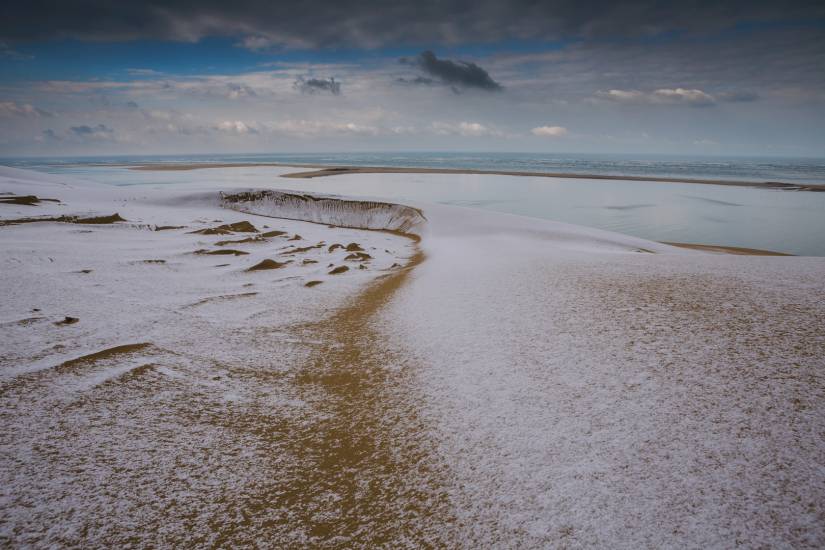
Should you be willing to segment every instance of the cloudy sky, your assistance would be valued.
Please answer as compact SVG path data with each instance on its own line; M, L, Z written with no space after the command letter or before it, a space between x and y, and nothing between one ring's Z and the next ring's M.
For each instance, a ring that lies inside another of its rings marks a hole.
M825 4L821 2L709 1L428 0L388 2L377 0L307 0L296 2L193 0L150 2L94 0L63 2L9 0L0 7L0 156L45 155L424 150L641 153L803 156L825 156Z

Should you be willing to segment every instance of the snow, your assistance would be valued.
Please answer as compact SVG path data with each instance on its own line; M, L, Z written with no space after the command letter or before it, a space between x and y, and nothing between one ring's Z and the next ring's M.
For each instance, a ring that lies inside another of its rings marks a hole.
M177 184L118 187L0 167L0 192L60 199L35 206L0 205L0 218L118 213L128 221L105 226L47 222L0 226L0 341L0 543L12 546L150 546L532 547L821 547L825 542L825 334L825 258L729 256L701 253L599 230L465 208L407 202L390 216L360 216L363 206L342 202L316 211L304 204L287 214L324 223L280 219L276 202L243 203L241 212L223 207L220 194L249 190L241 170L204 182L197 174L163 174ZM255 234L204 235L191 232L242 221L285 234L257 242L216 245ZM421 242L383 231L330 227L326 223L386 229L420 208L427 222L413 224ZM361 269L335 244L357 243L373 258ZM292 262L271 271L245 271L263 259ZM198 250L238 249L248 255L194 254ZM417 246L424 259L408 271L391 266L414 261ZM345 274L329 275L330 266L349 265ZM66 315L80 319L75 324L57 325Z
M825 540L823 497L825 493L825 408L824 259L751 257L674 253L672 249L604 233L510 217L435 207L426 209L430 232L423 242L428 260L416 269L376 324L413 364L424 401L419 405L454 476L450 492L462 517L472 527L466 535L472 546L536 547L575 546L615 548L765 546L819 547ZM642 247L658 254L637 253Z

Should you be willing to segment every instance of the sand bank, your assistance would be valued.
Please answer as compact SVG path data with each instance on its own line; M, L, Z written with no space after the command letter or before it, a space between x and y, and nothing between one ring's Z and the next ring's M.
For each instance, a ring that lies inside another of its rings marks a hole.
M792 256L792 254L759 249L741 247L688 243L664 242L666 244L682 248L727 254L740 255L771 256Z
M494 175L578 179L678 183L686 183L787 190L820 192L825 190L825 184L802 184L774 181L753 181L662 177L568 173L456 169L400 167L330 166L314 164L250 163L197 163L175 164L151 164L128 166L134 170L161 171L179 171L214 168L257 167L289 167L314 168L309 171L284 174L280 177L297 178L311 178L350 174L390 173L395 174L449 174Z

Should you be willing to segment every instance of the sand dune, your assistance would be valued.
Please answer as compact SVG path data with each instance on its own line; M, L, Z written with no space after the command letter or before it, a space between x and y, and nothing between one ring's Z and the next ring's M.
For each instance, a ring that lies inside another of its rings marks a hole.
M708 253L572 225L457 207L365 201L273 191L146 189L143 193L0 169L0 192L23 194L30 188L62 202L36 205L47 216L119 212L130 222L97 225L80 234L72 224L32 223L0 226L0 280L6 292L0 306L0 417L0 484L7 494L0 502L0 539L18 546L249 546L263 540L280 547L630 547L822 546L825 493L824 398L824 259ZM223 263L194 249L221 253Z

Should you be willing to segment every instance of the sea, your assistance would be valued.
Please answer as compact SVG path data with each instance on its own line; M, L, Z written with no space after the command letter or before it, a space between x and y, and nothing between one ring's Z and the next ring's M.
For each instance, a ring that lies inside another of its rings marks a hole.
M692 184L614 180L543 178L490 175L388 174L349 175L312 179L275 178L271 169L261 168L199 170L184 172L129 171L128 165L150 163L265 163L440 168L749 181L825 184L825 158L713 157L685 156L507 153L382 152L370 153L349 153L238 154L37 158L0 158L0 164L80 177L115 185L171 185L199 180L221 180L243 178L252 187L264 187L445 204L478 208L590 226L659 241L709 244L763 249L799 255L825 256L825 192L796 191Z

